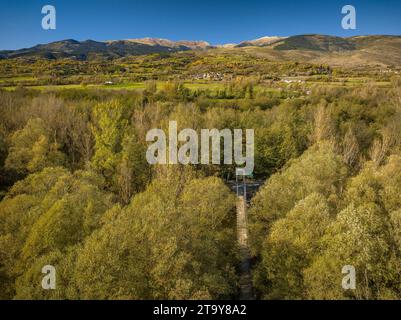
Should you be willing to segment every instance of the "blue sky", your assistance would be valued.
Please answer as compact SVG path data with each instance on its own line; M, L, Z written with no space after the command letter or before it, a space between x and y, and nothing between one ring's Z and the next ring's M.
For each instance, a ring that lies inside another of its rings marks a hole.
M268 35L286 36L291 35L313 33L347 36L373 34L401 34L401 0L319 0L283 0L279 1L233 0L204 0L200 1L190 0L69 0L0 0L0 49L14 49L32 46L36 44L65 39L87 40L85 39L102 40L152 37L167 38L173 40L205 40L213 44L236 43ZM57 12L57 29L45 31L41 27L41 7L47 4L55 5ZM348 4L354 5L357 11L357 30L342 30L341 25L341 7Z

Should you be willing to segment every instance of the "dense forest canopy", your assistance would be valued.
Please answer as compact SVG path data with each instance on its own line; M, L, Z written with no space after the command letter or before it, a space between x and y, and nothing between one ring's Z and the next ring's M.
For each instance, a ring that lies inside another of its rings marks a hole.
M242 53L230 54L223 50L210 53L185 52L81 61L70 59L13 59L0 61L0 233L0 299L224 299L237 297L239 289L238 250L236 239L235 194L226 183L235 179L235 165L150 165L146 160L146 133L153 128L167 129L169 121L177 121L179 129L191 128L199 132L202 128L255 129L255 166L253 178L265 181L249 205L249 233L252 258L253 285L257 299L401 299L401 81L395 68L383 73L381 67L351 69L307 62L285 61L279 62ZM57 289L46 291L40 286L44 264L57 267ZM357 271L357 290L344 291L341 287L343 265L353 265ZM207 72L210 78L194 79Z

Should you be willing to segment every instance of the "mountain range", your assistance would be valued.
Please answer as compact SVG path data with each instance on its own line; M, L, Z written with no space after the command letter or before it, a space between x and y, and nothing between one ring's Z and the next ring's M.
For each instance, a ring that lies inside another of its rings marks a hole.
M255 54L281 58L291 57L296 53L301 58L323 58L329 56L334 59L349 55L363 63L367 59L379 63L401 65L401 36L375 35L367 36L343 37L312 34L310 35L299 35L287 37L268 36L253 40L245 41L238 44L212 45L205 41L173 41L165 39L150 38L104 41L95 41L91 40L79 41L71 39L54 42L47 44L40 44L33 47L16 50L6 50L0 51L0 59L24 57L40 57L50 59L66 58L89 59L93 56L100 56L110 58L116 58L134 55L140 55L156 53L167 53L193 50L198 51L217 50L242 50Z
M40 44L33 47L16 50L8 50L0 51L0 58L33 57L31 56L53 59L70 57L74 57L80 59L86 59L92 55L99 55L114 58L132 55L139 55L155 53L163 53L214 48L210 44L204 41L173 41L165 39L149 38L141 39L116 40L108 41L92 41L94 40L79 41L71 39L53 42L48 44Z

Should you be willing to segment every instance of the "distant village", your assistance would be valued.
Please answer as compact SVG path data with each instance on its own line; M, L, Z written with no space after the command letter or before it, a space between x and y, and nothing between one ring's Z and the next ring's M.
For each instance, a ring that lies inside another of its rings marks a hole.
M207 73L202 73L193 75L192 78L195 80L205 80L220 81L227 80L227 78L231 78L230 79L232 78L231 74L229 77L226 75L222 73L218 72L205 72Z

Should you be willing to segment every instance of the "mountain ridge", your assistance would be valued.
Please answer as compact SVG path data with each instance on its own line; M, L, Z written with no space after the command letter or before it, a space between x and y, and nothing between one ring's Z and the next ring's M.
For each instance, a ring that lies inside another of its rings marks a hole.
M85 60L95 56L100 56L108 58L118 58L133 55L140 55L170 53L182 51L202 51L214 49L237 50L246 50L254 48L260 50L268 50L268 52L289 52L331 54L337 53L372 52L376 55L380 55L385 48L387 55L393 53L398 57L401 53L401 36L393 35L373 35L346 37L314 34L305 34L286 37L272 36L267 36L252 40L243 41L238 44L212 45L205 41L195 41L185 40L175 41L159 38L147 38L101 41L89 40L79 41L72 39L68 39L16 50L6 50L0 51L0 59L6 59L24 57L37 57L50 59L73 58Z

